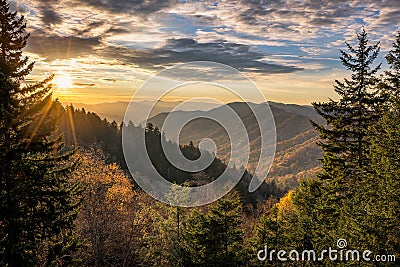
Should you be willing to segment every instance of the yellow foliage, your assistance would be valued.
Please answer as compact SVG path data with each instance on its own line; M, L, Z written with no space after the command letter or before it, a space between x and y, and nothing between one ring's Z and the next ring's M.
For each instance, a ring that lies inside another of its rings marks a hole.
M135 252L130 248L134 248L141 236L141 225L137 225L136 219L138 210L137 205L139 194L133 191L132 185L126 173L116 164L107 164L103 155L99 152L94 150L87 153L81 153L78 155L81 163L77 171L74 173L72 178L79 181L85 185L86 190L82 208L79 213L76 222L77 228L77 232L82 240L85 240L85 253L89 253L91 262L103 261L104 255L117 255L121 258L135 257Z
M278 210L278 215L282 215L284 213L290 212L295 210L295 207L292 201L293 191L294 190L290 191L284 196L284 197L280 199L279 203L276 204L276 206Z

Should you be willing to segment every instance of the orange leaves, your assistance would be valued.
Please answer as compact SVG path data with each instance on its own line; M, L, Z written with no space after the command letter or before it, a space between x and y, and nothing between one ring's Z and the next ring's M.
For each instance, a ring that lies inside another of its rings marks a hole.
M97 262L102 262L108 257L117 258L122 261L127 258L133 259L135 252L134 244L136 244L140 235L140 231L137 227L133 227L137 213L137 194L132 189L132 185L127 175L115 164L107 164L101 152L92 150L87 153L80 153L80 157L81 165L73 177L83 183L86 188L83 206L76 221L78 233L85 242L85 247L82 252L88 260L87 265L92 265Z

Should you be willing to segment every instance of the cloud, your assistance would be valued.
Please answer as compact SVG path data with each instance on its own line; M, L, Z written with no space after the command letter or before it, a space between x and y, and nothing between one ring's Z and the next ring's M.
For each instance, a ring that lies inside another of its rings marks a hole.
M42 16L41 19L44 24L48 24L52 25L55 24L59 24L63 21L61 16L53 9L49 6L44 6L44 5L40 7L40 8Z
M130 33L130 31L124 28L116 27L112 27L106 31L106 33L111 34L117 34Z
M340 28L341 24L348 19L354 14L355 9L349 5L350 1L341 0L337 1L322 0L318 1L311 0L295 1L287 0L269 1L239 0L238 5L242 6L237 17L232 17L245 25L252 26L257 26L259 31L274 35L285 39L300 40L306 38L312 38L316 37L322 27L329 27L336 31L334 28L336 27ZM290 36L288 33L295 34Z
M75 82L74 84L75 86L86 87L94 87L95 85L95 83L83 83Z
M85 55L89 55L94 52L94 48L100 46L101 42L101 37L82 38L75 36L65 36L49 35L42 31L34 31L31 35L28 41L28 44L26 48L26 52L32 52L40 55L44 57L49 61L57 59L66 59L80 56Z
M96 21L89 23L82 29L77 30L77 35L84 35L92 32L92 30L96 29L104 25L105 23L105 21Z
M117 60L123 64L133 65L143 69L154 70L159 70L175 64L193 61L213 61L228 65L242 71L254 73L270 74L279 73L288 73L300 70L303 68L283 64L268 62L265 59L265 54L257 49L253 46L220 40L205 42L199 42L190 38L170 39L162 46L158 48L148 49L141 49L118 46L105 46L100 36L87 38L75 36L67 36L49 35L42 31L34 31L30 37L26 51L34 53L46 58L47 61L75 58L75 57L92 55L109 60ZM102 26L103 22L97 22L87 26L88 28Z
M183 38L179 39L170 39L161 48L142 50L132 49L121 47L109 47L104 50L97 51L102 55L106 54L110 58L116 58L126 63L138 65L140 67L150 69L160 69L177 63L181 63L193 61L212 61L228 65L242 71L248 72L268 74L279 73L290 73L301 69L294 66L275 64L262 61L265 55L253 47L245 44L230 43L223 40L219 40L212 42L200 43L190 38Z
M217 22L222 23L222 21L219 21L217 16L214 14L210 14L206 15L202 14L195 14L191 16L191 18L194 24L203 26L207 26L212 25Z
M57 0L35 0L39 3L38 7L41 13L42 17L41 16L42 21L46 24L58 24L62 22L62 19L60 15L55 10L55 6L61 1Z
M296 1L290 0L277 0L273 1L259 0L237 0L235 1L218 1L218 3L211 3L205 8L199 11L191 9L192 16L201 15L212 13L218 18L218 22L222 21L222 25L238 34L248 34L261 37L268 41L272 41L277 40L291 42L313 43L321 45L324 43L323 39L335 38L336 40L348 36L348 31L352 31L353 36L356 29L360 29L363 25L373 33L381 35L388 30L398 26L400 19L399 13L400 9L400 1L386 0L353 0L355 1L343 0L334 1L328 0L300 0ZM183 14L188 14L189 12L180 11ZM328 42L336 41L331 39Z
M93 7L104 10L107 10L111 12L122 13L146 14L150 14L167 8L177 3L179 1L167 0L160 1L158 0L123 0L125 1L117 0L105 0L101 1L97 0L76 0L81 4L87 5Z
M9 2L10 4L10 9L12 12L16 12L16 11L24 15L24 14L28 13L29 9L28 8L25 4L19 3L15 1L11 1Z
M331 68L331 58L335 58L344 44L337 40L349 40L354 37L355 31L365 26L370 35L371 43L381 37L383 32L387 33L400 23L400 1L382 0L340 0L336 1L324 0L280 0L270 1L262 0L202 1L108 0L28 0L33 10L39 11L38 22L34 27L47 31L47 35L39 31L33 33L28 49L46 57L48 61L65 58L93 55L106 61L115 59L118 64L129 65L153 71L179 63L200 60L211 60L232 66L240 70L257 74L289 73L304 69L319 69L324 65ZM283 54L296 56L296 60L288 60ZM40 19L52 28L48 28L40 24ZM321 59L317 64L307 61Z
M102 78L101 80L105 82L113 83L117 82L117 79L113 78Z
M264 20L268 22L283 21L290 21L297 18L299 23L300 22L323 21L324 24L333 24L337 22L337 19L350 16L354 11L356 9L349 5L350 1L341 0L337 1L323 0L318 1L310 0L296 1L288 0L266 1L242 0L238 3L243 7L242 14L251 13L259 19L264 18ZM311 17L311 21L307 19ZM244 16L245 19L248 16Z

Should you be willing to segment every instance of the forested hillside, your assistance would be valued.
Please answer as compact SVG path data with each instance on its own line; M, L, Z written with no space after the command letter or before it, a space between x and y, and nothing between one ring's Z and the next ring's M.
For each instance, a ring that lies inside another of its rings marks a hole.
M270 172L268 176L269 180L275 180L282 188L291 189L296 187L301 178L310 177L316 175L320 166L318 159L322 157L322 150L315 144L318 140L318 135L312 126L310 120L314 120L323 123L323 119L314 111L309 107L294 105L286 105L278 103L270 103L275 122L277 134L277 143L276 156ZM207 119L200 118L189 122L182 130L180 137L180 143L186 143L193 141L196 145L204 138L209 138L215 141L217 148L217 156L223 160L228 160L230 156L230 140L225 131L218 123ZM264 104L242 103L234 103L228 104L239 116L244 123L249 136L251 151L250 159L247 168L251 173L254 172L260 152L260 135L258 123L248 105L255 109L260 108ZM183 120L188 117L192 117L211 116L219 113L221 108L216 108L206 112L202 111L177 111L171 114L172 120L178 122ZM161 127L165 119L170 113L162 113L148 120L153 124ZM166 137L169 138L169 132L165 131Z
M64 135L67 145L85 148L98 148L102 150L110 163L114 162L119 164L125 171L128 171L126 165L122 149L121 131L123 126L128 133L133 135L133 139L140 141L140 131L143 130L141 126L136 126L132 124L119 125L115 122L109 122L105 119L101 119L97 114L83 110L77 110L70 106L64 108L60 106L58 110L61 114L61 120L59 133ZM226 168L226 164L217 157L210 166L203 171L196 173L190 173L179 170L168 161L165 156L161 144L161 139L166 137L157 128L150 124L146 127L146 143L150 159L157 170L161 175L171 182L181 184L187 182L198 185L207 183L219 177ZM251 174L246 171L241 182L239 183L238 188L244 198L246 203L256 204L265 200L271 195L278 197L284 192L277 188L274 182L266 183L256 192L251 194L247 192L247 187L251 179ZM181 145L179 147L185 157L191 160L197 159L200 155L200 150L189 141L187 144ZM148 166L142 166L140 162L142 155L133 152L129 158L137 167L136 171L142 175L147 175L146 170ZM173 146L178 146L175 142L167 142L167 148ZM231 169L232 175L236 174L239 170ZM206 151L201 151L209 157L212 156Z

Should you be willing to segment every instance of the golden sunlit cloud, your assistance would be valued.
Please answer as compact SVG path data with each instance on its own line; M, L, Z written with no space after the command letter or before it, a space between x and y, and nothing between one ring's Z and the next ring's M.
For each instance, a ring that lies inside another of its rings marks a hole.
M55 85L60 89L65 89L70 87L73 85L72 82L71 76L67 73L61 72L57 74L56 75L54 81Z

